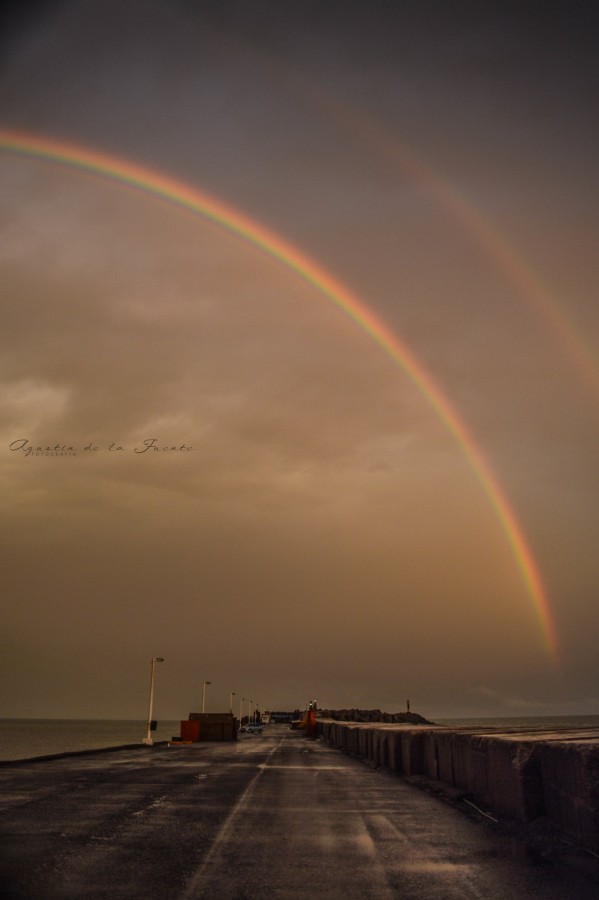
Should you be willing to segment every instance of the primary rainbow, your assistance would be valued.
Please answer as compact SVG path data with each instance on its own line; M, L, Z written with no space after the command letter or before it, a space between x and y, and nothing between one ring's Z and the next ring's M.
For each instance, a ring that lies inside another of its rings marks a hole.
M522 529L496 478L474 440L448 400L419 361L401 339L384 324L362 300L321 266L291 244L234 208L190 185L143 166L84 147L38 135L0 128L0 150L27 157L69 166L142 190L201 215L213 223L240 237L278 261L328 298L372 338L401 368L427 399L444 425L457 441L471 464L501 525L532 602L546 649L553 658L557 658L557 637L547 595L537 566Z

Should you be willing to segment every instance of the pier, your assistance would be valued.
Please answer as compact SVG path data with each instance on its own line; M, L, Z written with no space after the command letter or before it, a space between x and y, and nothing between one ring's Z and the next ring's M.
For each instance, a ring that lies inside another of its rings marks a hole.
M363 900L496 898L534 896L552 900L596 898L598 881L593 857L576 848L548 851L448 794L426 790L372 761L334 748L327 739L309 739L283 725L268 726L262 735L242 735L237 742L129 748L14 763L0 767L0 880L5 896L20 900L172 898L178 900L197 898L293 898L309 896Z

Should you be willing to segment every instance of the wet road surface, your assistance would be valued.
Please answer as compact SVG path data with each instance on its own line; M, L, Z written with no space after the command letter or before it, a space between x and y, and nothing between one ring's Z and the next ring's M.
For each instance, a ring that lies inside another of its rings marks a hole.
M585 900L599 896L599 882L574 869L530 855L524 846L483 819L474 818L386 772L377 771L322 744L280 726L271 726L261 735L241 735L238 743L145 748L27 763L0 768L0 882L4 897L17 900L176 898L180 900L323 897L347 900L406 898L413 900L483 900L537 898L544 900Z

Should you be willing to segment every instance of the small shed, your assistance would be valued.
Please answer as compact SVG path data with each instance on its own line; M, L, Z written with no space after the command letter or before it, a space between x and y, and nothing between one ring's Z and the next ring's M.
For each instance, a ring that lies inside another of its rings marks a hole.
M190 713L188 719L181 721L181 740L194 742L215 741L237 741L237 720L233 714L229 713Z

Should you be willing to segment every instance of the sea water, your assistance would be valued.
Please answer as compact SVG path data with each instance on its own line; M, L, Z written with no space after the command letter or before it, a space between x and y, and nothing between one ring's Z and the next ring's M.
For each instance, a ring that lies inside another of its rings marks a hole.
M133 744L142 744L147 734L147 722L134 720L24 719L6 719L0 719L0 760L23 759L49 755ZM158 721L157 730L151 733L154 742L169 740L180 732L180 721Z
M576 729L599 728L599 715L576 715L574 716L555 716L467 718L435 719L435 724L443 725L452 728L488 728L493 730L502 729L509 731L520 731L525 732L552 729L558 730L565 729Z

